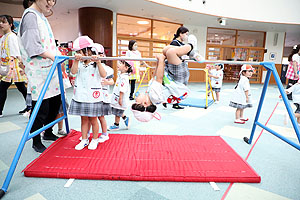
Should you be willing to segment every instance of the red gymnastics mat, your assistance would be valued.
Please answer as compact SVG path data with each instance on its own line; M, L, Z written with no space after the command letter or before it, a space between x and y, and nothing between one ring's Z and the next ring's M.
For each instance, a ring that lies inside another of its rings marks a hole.
M191 182L236 182L259 183L261 180L260 176L219 136L185 136L163 135L143 135L121 134L110 134L110 139L104 143L99 144L97 150L89 150L86 148L80 151L73 149L78 142L82 132L72 130L68 136L59 139L55 142L42 154L24 169L25 176L30 177L63 178L110 180L152 181L168 181Z

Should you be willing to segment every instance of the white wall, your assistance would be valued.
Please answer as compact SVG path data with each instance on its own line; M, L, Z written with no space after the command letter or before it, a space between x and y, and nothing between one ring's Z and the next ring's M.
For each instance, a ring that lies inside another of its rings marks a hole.
M276 64L281 64L282 62L283 53L284 45L285 33L283 32L267 32L266 37L265 49L267 49L267 53L264 54L264 61L270 61L275 63ZM274 38L276 33L278 34L277 45L274 45ZM270 53L275 53L276 55L276 56L274 60L270 59Z
M160 4L191 11L212 15L223 17L257 21L272 22L285 23L300 24L300 11L299 13L300 1L298 0L234 0L206 0L206 4L202 4L203 0L174 0L170 1L162 0L148 0Z
M78 10L70 10L66 13L60 14L59 16L54 13L52 16L48 17L48 20L51 25L55 39L58 39L60 43L71 41L74 41L79 35L79 27L78 14Z
M204 58L206 55L206 39L207 31L207 27L191 25L185 24L184 26L188 28L189 29L189 33L195 35L197 39L198 44L198 48L199 54L203 56Z

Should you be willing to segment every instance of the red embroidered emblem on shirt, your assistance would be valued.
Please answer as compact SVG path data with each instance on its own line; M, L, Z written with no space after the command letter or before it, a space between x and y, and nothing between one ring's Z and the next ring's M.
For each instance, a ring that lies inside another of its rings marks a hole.
M95 91L94 93L93 91L93 97L97 99L98 97L99 99L100 93L99 91Z
M122 88L124 86L124 82L122 82L121 85Z

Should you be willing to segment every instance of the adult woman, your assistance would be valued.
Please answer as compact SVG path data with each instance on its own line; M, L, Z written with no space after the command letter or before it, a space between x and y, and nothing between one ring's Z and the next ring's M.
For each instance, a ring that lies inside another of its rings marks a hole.
M138 61L135 61L134 64L133 71L130 75L129 77L130 87L131 88L130 93L129 99L132 100L134 99L133 94L134 94L135 86L137 79L139 82L140 78L140 64L148 66L144 61L142 63ZM137 50L138 46L136 41L134 40L130 40L129 43L128 47L128 51L126 53L126 57L135 58L141 58L141 53Z
M288 80L287 89L291 87L292 85L296 84L299 78L299 73L298 75L299 70L300 60L300 44L294 46L292 51L290 55L288 57L289 64L288 69L286 74L286 78L288 78ZM292 100L292 93L291 93L287 95L289 100Z
M0 28L4 35L1 39L1 65L5 66L9 66L9 70L6 76L2 76L0 84L0 117L4 116L2 112L4 107L7 96L7 91L10 86L13 82L21 93L26 101L27 90L25 85L26 77L24 74L20 73L23 70L19 66L20 56L20 52L19 48L16 34L11 30L14 30L13 18L8 15L0 15ZM19 112L20 114L31 109L32 108L25 108L24 110Z
M57 0L24 0L23 4L26 9L23 14L18 35L22 59L31 89L32 99L32 106L34 107L41 92L43 86L54 60L57 51L56 49L55 40L50 26L44 14L49 14L52 8L55 4ZM43 126L55 120L61 103L61 99L57 74L57 70L50 83L47 91L45 95L38 113L30 131L33 132L39 129ZM33 138L33 147L35 151L42 153L46 148L41 141L40 135L38 135ZM44 134L44 140L50 140L55 141L58 137L52 133L52 128L48 128Z

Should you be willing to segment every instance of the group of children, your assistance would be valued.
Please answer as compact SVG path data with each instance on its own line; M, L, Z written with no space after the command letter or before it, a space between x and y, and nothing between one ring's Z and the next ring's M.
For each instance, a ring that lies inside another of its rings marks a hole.
M75 56L75 60L71 68L70 75L76 77L74 85L74 94L70 104L69 114L74 115L79 115L81 118L81 129L82 135L79 142L75 147L76 150L81 150L87 146L91 150L95 150L99 142L104 142L109 139L107 131L107 124L104 116L112 114L115 115L115 124L109 128L116 131L119 127L120 117L124 119L125 124L129 129L129 118L124 115L124 112L128 106L129 88L129 83L128 76L132 70L132 63L129 61L118 61L117 65L118 69L118 76L113 91L111 99L108 94L109 86L114 84L113 77L113 70L99 60L99 58L105 56L103 46L93 42L88 36L81 36L74 41L73 48L76 52ZM90 128L93 135L91 142L89 142L88 135ZM98 118L102 129L102 133L100 137L98 137L99 129ZM83 59L84 56L88 56L90 59Z

